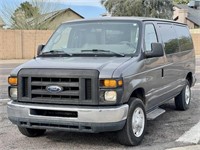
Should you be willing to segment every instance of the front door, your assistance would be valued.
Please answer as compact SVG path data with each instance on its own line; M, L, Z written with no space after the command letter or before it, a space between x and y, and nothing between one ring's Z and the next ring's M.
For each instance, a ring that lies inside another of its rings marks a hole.
M146 92L146 98L148 102L147 103L147 110L151 109L156 106L160 104L162 101L161 96L162 98L164 83L164 72L165 58L164 56L162 57L146 58L145 62L146 78L146 88L145 86ZM158 38L157 33L155 27L153 23L147 23L146 25L145 23L144 40L144 48L145 52L148 52L152 50L151 47L151 43L155 43L159 42L161 43L160 39Z

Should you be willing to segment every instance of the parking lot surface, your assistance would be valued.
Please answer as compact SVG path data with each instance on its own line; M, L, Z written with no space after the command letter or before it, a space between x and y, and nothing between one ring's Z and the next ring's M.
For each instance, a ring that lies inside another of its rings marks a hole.
M134 147L128 147L120 145L117 141L115 133L102 133L96 134L78 133L74 133L62 131L54 131L48 130L44 136L36 138L29 138L24 136L18 131L17 127L10 122L7 117L6 107L8 100L7 88L8 86L7 81L10 71L21 63L16 61L0 63L0 149L4 150L11 149L27 150L28 149L38 150L43 149L53 150L66 149L123 149L146 150L162 150L170 148L176 148L176 147L200 144L200 137L198 132L200 128L200 62L200 57L198 57L196 61L197 65L196 70L197 84L192 89L192 99L190 109L186 111L179 111L175 110L174 100L172 100L161 107L167 111L165 113L154 120L147 122L147 129L145 137L143 141L140 146ZM191 134L195 132L197 134ZM191 140L192 138L197 140Z

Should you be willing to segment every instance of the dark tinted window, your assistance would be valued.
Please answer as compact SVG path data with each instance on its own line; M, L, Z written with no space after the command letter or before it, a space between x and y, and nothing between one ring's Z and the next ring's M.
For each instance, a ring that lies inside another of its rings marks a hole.
M145 29L145 51L151 51L151 43L157 43L158 41L157 42L157 37L155 29L153 24L146 24Z
M179 48L177 36L174 29L173 30L173 26L170 24L159 24L159 27L161 35L164 45L165 53L168 54L175 53L179 51Z
M193 49L193 45L191 37L188 29L186 28L188 27L175 25L174 27L176 31L176 33L178 37L180 49L181 51L185 51Z

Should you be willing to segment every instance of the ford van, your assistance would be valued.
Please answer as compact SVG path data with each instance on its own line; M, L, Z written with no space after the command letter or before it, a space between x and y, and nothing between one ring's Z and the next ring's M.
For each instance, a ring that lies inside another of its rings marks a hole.
M195 82L195 56L192 39L187 26L185 24L179 23L169 20L150 18L124 17L108 18L72 21L64 23L57 29L49 40L46 45L39 45L37 52L37 56L33 59L19 66L12 71L8 80L10 85L8 90L11 101L8 104L8 116L11 121L18 126L20 132L24 135L30 137L34 137L43 135L47 129L62 130L74 132L82 132L95 133L112 131L116 131L120 143L126 145L136 145L140 144L145 134L148 119L153 119L165 112L160 106L170 100L174 99L177 110L186 110L189 108L191 99L191 88Z

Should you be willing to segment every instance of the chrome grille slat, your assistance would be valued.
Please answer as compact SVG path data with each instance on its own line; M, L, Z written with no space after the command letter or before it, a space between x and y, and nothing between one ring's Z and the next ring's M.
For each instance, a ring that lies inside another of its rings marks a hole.
M54 99L50 98L52 99L48 98L32 98L32 102L34 103L49 104L79 104L79 102L80 101L76 100L70 98L66 99L62 99L52 98Z
M52 99L58 100L66 99L70 100L68 99L78 100L79 98L80 93L79 90L79 78L67 78L43 77L31 77L31 92L33 100L36 100L36 98L45 100ZM46 87L51 85L55 85L63 87L63 91L56 93L52 93L46 90ZM70 82L73 81L75 82Z
M31 82L31 85L40 86L47 86L53 84L54 84L65 87L79 87L79 83L77 82L62 83L61 81L59 82L54 82L56 83L52 82L42 82L35 81Z
M53 95L60 96L58 95L62 96L66 95L71 96L79 96L79 91L64 91L57 93L51 93L45 90L32 90L31 93L33 94L48 95Z

